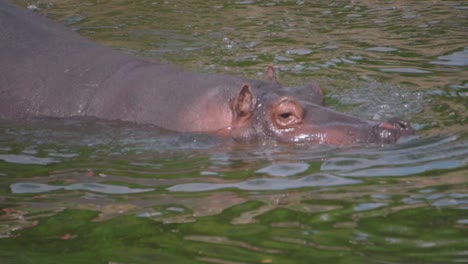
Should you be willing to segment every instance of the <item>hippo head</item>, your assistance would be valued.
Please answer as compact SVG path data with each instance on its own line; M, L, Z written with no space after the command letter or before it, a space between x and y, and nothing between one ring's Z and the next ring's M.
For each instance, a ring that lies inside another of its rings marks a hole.
M232 138L237 140L273 139L283 142L288 142L341 145L375 143L393 143L403 136L413 135L414 131L408 123L397 118L393 118L385 122L371 122L326 108L323 103L323 94L318 85L314 84L299 87L285 88L278 84L273 70L271 66L267 71L267 81L245 84L241 88L237 96L229 101L232 113L232 120L230 132Z

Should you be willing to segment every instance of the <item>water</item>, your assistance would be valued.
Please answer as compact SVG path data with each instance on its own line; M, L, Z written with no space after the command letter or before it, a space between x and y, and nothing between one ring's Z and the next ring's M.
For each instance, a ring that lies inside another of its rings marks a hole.
M152 59L167 60L198 71L226 73L257 77L270 62L279 67L280 81L288 86L316 80L325 88L327 106L368 119L383 119L396 115L412 121L418 136L405 139L394 145L371 145L350 147L286 145L269 142L242 144L202 134L178 134L155 127L85 118L53 119L46 118L23 121L0 121L0 263L398 263L468 263L467 231L468 217L468 135L467 102L468 6L462 1L392 1L379 2L355 1L75 1L17 1L65 24L87 37L109 46Z

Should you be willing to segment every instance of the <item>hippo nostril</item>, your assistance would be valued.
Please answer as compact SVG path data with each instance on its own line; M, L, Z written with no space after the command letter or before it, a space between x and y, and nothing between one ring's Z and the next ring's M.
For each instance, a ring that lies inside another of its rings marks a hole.
M379 142L390 143L396 142L400 137L405 136L409 136L414 134L414 131L409 122L404 121L394 118L396 119L391 119L386 122L381 123L376 126L377 127L376 134Z
M397 121L395 125L396 127L396 128L404 130L408 129L408 123L403 121Z

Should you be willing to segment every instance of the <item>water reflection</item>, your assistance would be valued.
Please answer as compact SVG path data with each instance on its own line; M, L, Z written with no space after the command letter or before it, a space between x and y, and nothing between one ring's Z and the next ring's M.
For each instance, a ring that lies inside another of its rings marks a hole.
M391 148L377 152L372 150L367 154L354 153L347 157L333 157L324 162L320 168L324 171L334 171L339 175L344 175L354 177L404 176L413 175L439 169L447 170L466 166L468 159L468 148L466 144L453 146L449 143L456 141L457 137L452 135L452 137L432 138L423 139L421 143L416 141L412 143L416 145L407 149ZM387 166L391 164L394 166Z
M42 158L29 155L23 155L8 154L4 155L0 155L0 160L2 160L9 163L24 164L30 164L45 165L53 163L59 163L60 161L56 159L52 158Z
M20 262L27 258L38 263L78 260L91 264L98 259L110 263L145 263L159 261L169 263L302 263L316 262L377 263L466 263L467 191L468 136L466 131L467 63L466 3L462 1L369 1L133 1L51 1L30 2L32 9L64 22L74 30L100 43L143 56L166 59L200 71L231 73L256 77L273 61L280 70L280 80L288 86L317 80L324 88L328 106L369 119L385 119L392 115L412 120L418 135L393 145L349 147L285 145L269 142L245 145L205 135L172 133L155 127L90 119L41 119L16 122L0 121L0 258ZM62 259L57 252L68 252Z
M225 189L254 190L283 190L310 187L319 187L363 183L356 178L366 177L411 176L438 170L452 170L465 167L468 161L468 148L466 142L460 141L465 135L410 138L395 145L381 146L377 145L346 147L296 145L292 146L269 142L243 145L207 135L168 133L153 127L126 125L120 123L84 118L70 119L41 119L28 121L29 128L24 128L22 123L18 124L9 123L2 131L12 131L17 124L20 133L28 136L21 139L16 138L13 133L3 133L2 142L14 142L24 147L5 147L0 154L0 159L14 168L4 170L5 176L16 177L15 164L22 165L55 166L57 172L48 171L66 180L69 184L52 185L46 183L57 181L57 177L36 177L40 182L34 183L29 180L12 183L10 187L13 193L23 193L46 192L58 190L83 190L105 193L125 193L153 191L153 188L131 188L109 184L105 181L118 181L125 184L138 184L144 186L160 188L175 192L199 192ZM102 136L112 129L112 139ZM81 132L86 126L87 132L85 137ZM157 181L144 180L157 177ZM55 140L48 136L53 133Z
M443 56L439 56L436 61L432 61L429 63L435 64L453 66L468 66L468 49L466 48L459 52L455 52L451 54Z
M46 184L27 182L21 183L15 183L10 186L12 194L38 193L44 193L48 192L62 189L67 190L82 190L95 192L99 193L114 194L126 194L146 192L153 191L153 189L142 189L130 188L123 186L119 186L106 184L96 183L81 183L73 184L66 186L55 186Z
M305 163L276 163L263 168L262 168L256 171L258 173L265 173L272 176L279 176L286 177L295 175L301 173L305 171L310 167L309 164Z
M209 191L229 188L234 188L242 190L248 190L252 191L256 190L260 191L261 190L265 191L272 190L284 190L294 188L319 187L360 183L360 181L342 178L328 174L319 173L321 174L314 174L298 179L280 179L258 178L251 180L233 183L191 183L181 184L169 187L168 190L178 192L192 192Z
M163 223L183 234L183 245L191 241L212 246L224 245L228 251L241 248L250 254L261 253L270 255L264 259L281 259L292 252L283 249L293 246L321 251L324 255L357 251L365 251L371 246L372 250L381 251L384 247L410 250L430 247L439 250L447 245L458 249L464 238L455 234L465 227L464 210L468 209L466 190L466 168L467 156L466 134L411 138L395 145L381 146L377 145L348 147L289 145L266 142L259 144L239 144L206 135L172 133L152 127L140 126L90 119L40 119L36 121L0 123L1 156L14 158L0 160L1 172L0 183L6 190L0 222L0 235L12 245L13 237L48 223L42 221L82 210L90 210L99 213L82 223L77 215L72 217L81 224L98 223L97 230L109 228L115 231L114 221L119 221L119 228L126 236L146 224L138 222L125 229L120 219L124 216ZM442 217L451 219L434 226L446 231L429 237L420 235L425 230L419 219L439 219ZM72 228L66 233L53 234L57 239L87 236ZM198 258L224 261L232 255L204 253ZM28 160L54 158L54 163L19 163L18 155ZM268 230L259 241L250 241L252 230ZM263 246L263 241L275 241L278 246ZM143 237L157 236L151 227ZM388 258L392 255L381 253L379 257ZM61 228L67 225L68 221L60 221ZM19 239L36 239L35 235ZM125 220L127 224L139 220ZM229 235L234 228L236 236ZM333 242L326 237L334 237Z

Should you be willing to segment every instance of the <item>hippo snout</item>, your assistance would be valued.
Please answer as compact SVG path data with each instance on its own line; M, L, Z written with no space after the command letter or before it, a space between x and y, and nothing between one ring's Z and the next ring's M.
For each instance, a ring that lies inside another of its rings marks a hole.
M409 123L398 118L392 118L385 122L380 123L375 126L374 127L373 131L376 138L375 142L384 143L393 143L397 141L401 137L414 135L414 130Z

